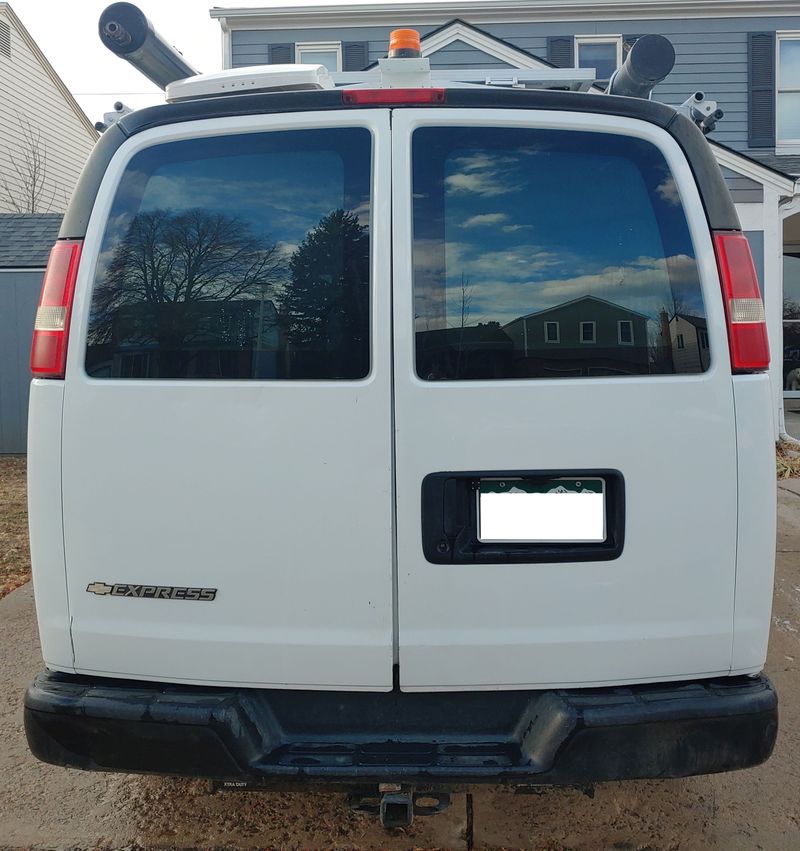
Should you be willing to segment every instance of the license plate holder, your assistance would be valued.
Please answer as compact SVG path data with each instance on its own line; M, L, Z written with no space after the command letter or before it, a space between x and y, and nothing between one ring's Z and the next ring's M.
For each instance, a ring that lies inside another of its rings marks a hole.
M482 544L524 544L537 545L560 544L603 544L607 539L606 481L600 477L557 476L545 479L503 478L497 477L479 479L477 491L477 541Z

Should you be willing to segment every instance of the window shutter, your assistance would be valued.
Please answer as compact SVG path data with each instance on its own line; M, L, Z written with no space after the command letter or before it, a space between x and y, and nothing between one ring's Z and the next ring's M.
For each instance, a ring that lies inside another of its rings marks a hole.
M563 68L574 67L574 40L572 36L552 36L547 38L547 58L554 66Z
M369 63L369 46L368 42L343 42L342 47L342 71L362 71Z
M269 64L290 64L294 63L294 43L285 43L283 44L270 44L268 50L268 60Z
M776 92L775 69L775 32L757 32L748 34L748 146L752 148L775 146L775 131L776 117L775 108Z

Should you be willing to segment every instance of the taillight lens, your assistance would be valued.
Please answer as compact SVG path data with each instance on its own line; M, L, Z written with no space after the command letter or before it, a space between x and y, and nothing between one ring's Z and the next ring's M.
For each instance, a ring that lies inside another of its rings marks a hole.
M35 377L63 378L65 373L67 346L71 311L82 245L81 240L58 240L51 251L44 278L34 326L31 355L31 371Z
M373 106L384 105L436 104L445 102L445 90L441 88L402 88L390 89L357 89L345 90L341 93L344 105L369 105Z
M714 242L724 301L730 349L731 365L734 372L756 372L765 370L769 367L770 356L764 308L755 267L747 238L742 232L715 232Z

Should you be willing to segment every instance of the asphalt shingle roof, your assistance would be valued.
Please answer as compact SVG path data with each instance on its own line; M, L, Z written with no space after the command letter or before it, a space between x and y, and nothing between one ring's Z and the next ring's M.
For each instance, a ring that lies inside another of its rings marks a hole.
M800 175L800 155L776 155L772 153L755 151L751 150L748 154L750 158L755 159L767 166L795 177Z
M51 247L56 239L62 218L62 214L8 214L0 213L0 268L45 268Z

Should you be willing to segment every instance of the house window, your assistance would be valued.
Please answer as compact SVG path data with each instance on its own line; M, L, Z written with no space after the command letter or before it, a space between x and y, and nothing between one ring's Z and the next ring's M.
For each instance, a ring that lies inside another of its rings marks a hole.
M622 63L622 36L575 36L575 54L577 68L594 68L596 72L596 80L601 81L607 81Z
M685 347L684 334L677 334L676 338L677 348L680 349L684 349Z
M560 332L559 323L555 321L548 321L544 323L545 337L545 341L548 343L560 343Z
M596 343L596 323L593 321L585 321L580 323L580 339L581 343Z
M337 72L342 70L342 53L341 42L311 42L307 43L296 43L295 48L295 60L297 64L306 64L323 65L330 72Z
M618 321L618 342L622 345L633 345L634 340L633 337L633 323L629 320Z
M699 340L701 349L708 349L709 345L708 339L708 335L706 330L699 330Z
M800 145L800 32L784 35L779 34L777 45L777 144Z

